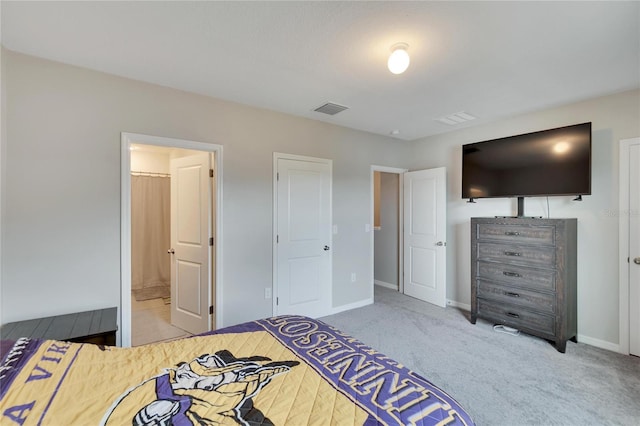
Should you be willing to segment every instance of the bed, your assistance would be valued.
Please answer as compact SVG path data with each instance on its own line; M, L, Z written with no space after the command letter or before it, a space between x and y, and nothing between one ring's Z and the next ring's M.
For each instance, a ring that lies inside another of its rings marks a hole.
M473 421L454 399L428 381L400 364L323 322L300 316L280 316L250 322L185 339L132 348L121 348L78 343L23 338L13 342L3 341L0 370L0 424L101 425L330 425L472 425Z

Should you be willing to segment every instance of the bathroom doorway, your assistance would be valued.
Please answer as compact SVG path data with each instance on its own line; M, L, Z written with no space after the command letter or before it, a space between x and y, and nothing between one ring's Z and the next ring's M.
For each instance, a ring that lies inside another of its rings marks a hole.
M218 145L152 136L122 133L123 158L122 191L122 245L121 346L135 346L174 339L215 329L216 319L222 314L217 307L222 303L216 290L220 273L217 260L221 254L217 247L220 236L221 163L222 147ZM196 245L201 247L199 258L182 261L184 256L193 256ZM185 244L189 247L187 253L183 253ZM180 221L180 218L189 218L188 222ZM197 160L197 167L189 162ZM200 274L193 274L196 268Z

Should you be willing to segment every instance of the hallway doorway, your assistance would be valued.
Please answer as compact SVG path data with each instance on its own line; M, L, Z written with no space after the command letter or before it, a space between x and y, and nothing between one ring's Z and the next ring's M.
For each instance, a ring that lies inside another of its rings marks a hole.
M371 184L372 196L371 215L375 229L372 237L372 264L374 283L442 307L446 307L446 169L442 167L408 172L408 170L377 166L371 166ZM390 236L382 234L385 227ZM390 220L385 226L385 216ZM397 275L397 282L391 282Z
M373 165L371 169L372 189L372 221L373 225L372 240L373 251L372 256L372 275L374 279L374 284L400 292L404 292L403 273L403 236L402 232L403 212L403 186L405 169Z
M400 276L401 268L399 251L400 247L400 175L396 173L374 171L374 279L375 284L400 292Z

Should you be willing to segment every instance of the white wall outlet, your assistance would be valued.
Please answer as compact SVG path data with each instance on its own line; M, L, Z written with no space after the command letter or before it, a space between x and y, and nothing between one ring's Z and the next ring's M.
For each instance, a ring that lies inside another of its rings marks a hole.
M356 282L356 273L354 272L355 273L351 273L351 280L352 284L354 282Z
M265 288L264 293L265 300L266 299L271 299L272 297L272 289L270 288Z

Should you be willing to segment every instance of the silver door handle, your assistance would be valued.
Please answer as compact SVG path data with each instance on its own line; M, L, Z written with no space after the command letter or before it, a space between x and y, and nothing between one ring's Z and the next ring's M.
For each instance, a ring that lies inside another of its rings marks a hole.
M329 249L331 248L327 245L325 245L323 249L325 251L331 250Z
M640 265L640 257L637 257L633 259L634 263Z
M172 254L176 253L175 252L173 248L172 248L168 250L167 249L167 253Z
M446 242L445 242L440 241L436 243L436 246L446 246Z

